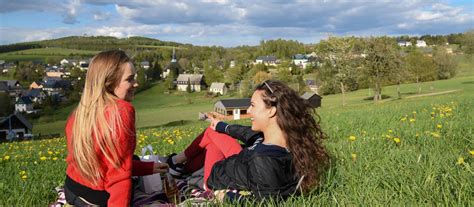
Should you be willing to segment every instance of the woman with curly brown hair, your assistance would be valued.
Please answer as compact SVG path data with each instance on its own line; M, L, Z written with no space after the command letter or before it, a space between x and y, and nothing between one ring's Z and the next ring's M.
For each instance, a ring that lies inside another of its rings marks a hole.
M199 167L204 167L204 186L215 191L218 198L223 199L226 195L231 199L239 199L240 194L235 191L250 191L256 198L285 198L297 192L308 192L318 185L320 176L328 163L328 155L321 141L325 136L313 115L314 110L292 89L280 81L268 80L257 86L251 98L251 105L248 110L251 118L252 126L229 125L221 121L211 118L211 125L204 133L197 137L184 152L169 158L170 172L176 175L195 171ZM241 149L236 139L241 140L247 147Z

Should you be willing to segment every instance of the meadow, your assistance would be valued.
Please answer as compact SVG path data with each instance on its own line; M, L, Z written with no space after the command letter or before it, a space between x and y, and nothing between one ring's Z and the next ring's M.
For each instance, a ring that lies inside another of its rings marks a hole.
M5 60L6 62L13 61L33 61L37 60L45 62L47 58L52 58L61 59L67 56L88 56L92 57L94 55L98 53L98 51L79 50L75 49L57 48L38 48L34 49L31 49L19 51L4 53L0 54L0 60Z
M326 206L345 205L372 206L390 205L427 206L439 205L454 206L474 206L473 193L473 172L472 165L474 158L473 127L474 119L474 77L471 72L453 79L433 82L423 84L423 96L418 96L416 83L402 85L403 99L396 99L395 87L384 87L384 94L389 94L391 98L375 104L371 101L364 100L368 95L368 90L362 90L347 94L349 106L341 107L341 95L324 96L323 107L317 109L323 129L328 136L324 143L331 156L331 166L322 178L320 186L309 195L291 198L284 204L288 206ZM54 201L57 195L52 189L64 182L66 148L64 136L52 139L5 143L0 144L0 206L43 206ZM212 110L212 104L215 100L196 95L189 97L177 94L168 99L149 99L153 95L162 94L159 86L138 95L134 103L137 110L137 122L140 127L146 126L146 120L158 119L159 116L175 117L180 121L185 108L204 109ZM140 128L137 133L137 154L143 146L151 144L158 153L164 155L183 150L189 142L206 127L209 123L195 121L182 126ZM250 124L245 119L237 123Z

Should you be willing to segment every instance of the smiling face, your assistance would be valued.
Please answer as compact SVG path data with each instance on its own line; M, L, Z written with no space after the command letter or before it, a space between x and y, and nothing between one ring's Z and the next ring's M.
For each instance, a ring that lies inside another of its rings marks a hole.
M251 104L249 108L248 107L248 112L251 118L252 124L252 130L257 131L264 131L267 127L274 112L273 110L271 109L275 107L267 107L263 100L262 99L262 95L265 91L258 90L253 93L253 94L251 98Z
M124 67L124 72L117 86L114 90L114 94L120 99L124 100L129 101L129 102L133 100L135 91L138 86L138 83L135 78L136 74L136 72L134 66L130 63L126 63L122 66Z

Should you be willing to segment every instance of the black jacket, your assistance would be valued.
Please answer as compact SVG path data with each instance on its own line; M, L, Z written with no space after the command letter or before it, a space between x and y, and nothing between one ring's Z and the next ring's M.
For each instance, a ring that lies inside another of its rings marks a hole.
M216 163L213 167L207 182L208 186L214 190L225 189L231 189L251 191L253 195L259 198L285 198L294 193L298 182L298 178L294 169L292 162L292 154L284 148L274 145L266 145L261 143L263 140L263 134L253 131L248 126L230 125L220 121L216 128L217 132L225 133L244 142L247 147L237 154Z

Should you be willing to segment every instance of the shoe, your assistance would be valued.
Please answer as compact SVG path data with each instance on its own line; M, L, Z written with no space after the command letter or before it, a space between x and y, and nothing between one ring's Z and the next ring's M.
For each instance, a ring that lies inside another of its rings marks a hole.
M184 165L182 164L177 164L173 163L172 157L176 155L176 153L171 153L173 154L168 155L166 161L166 162L169 166L169 173L175 178L179 179L183 179L186 173L184 169Z

